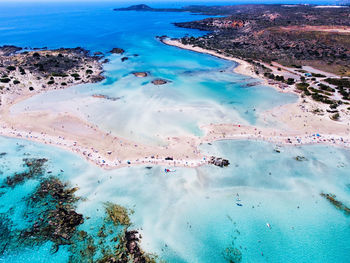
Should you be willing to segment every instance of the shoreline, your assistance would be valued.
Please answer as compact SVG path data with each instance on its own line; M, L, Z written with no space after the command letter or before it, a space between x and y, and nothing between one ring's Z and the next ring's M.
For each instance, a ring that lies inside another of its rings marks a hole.
M67 150L104 169L114 169L139 165L150 166L160 165L172 167L198 167L204 165L209 165L210 156L205 156L199 149L201 144L224 140L241 140L264 141L278 145L289 145L293 146L315 144L322 144L350 148L350 132L349 123L335 122L324 116L315 115L305 108L299 96L298 102L274 108L259 115L259 120L264 120L268 125L268 120L282 124L284 128L254 126L235 124L211 124L200 127L204 132L203 137L190 136L162 138L166 145L161 147L148 145L129 140L100 129L98 126L70 113L32 112L11 113L10 108L17 103L39 93L39 91L25 94L8 94L5 105L1 105L0 136L22 139L54 146ZM226 59L238 63L233 72L255 78L266 80L255 74L250 63L243 60L225 56L214 52L194 47L190 48L174 40L167 40L166 44L200 53L205 53L222 59ZM277 89L281 92L292 92L288 90L282 90L272 85L267 85ZM316 103L308 100L309 107ZM171 160L165 160L170 156ZM70 88L73 84L65 87Z
M208 50L200 47L195 47L191 45L185 45L181 43L177 40L169 39L159 39L164 44L186 50L192 51L197 53L206 54L222 59L235 62L237 65L233 70L233 72L246 76L260 80L265 85L273 88L282 93L289 93L298 94L294 90L294 88L290 88L282 89L276 84L271 84L268 79L255 73L252 65L248 62L242 59L237 58L221 54L218 53L212 50Z

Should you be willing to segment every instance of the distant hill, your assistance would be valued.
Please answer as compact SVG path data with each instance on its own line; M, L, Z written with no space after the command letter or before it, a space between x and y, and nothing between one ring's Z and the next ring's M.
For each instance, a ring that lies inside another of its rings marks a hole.
M183 12L188 10L173 8L153 8L145 4L140 4L138 5L134 5L124 8L115 8L114 11L145 11L162 12Z
M137 5L133 5L125 8L117 8L113 10L117 11L153 11L154 9L149 6L145 4L141 4Z

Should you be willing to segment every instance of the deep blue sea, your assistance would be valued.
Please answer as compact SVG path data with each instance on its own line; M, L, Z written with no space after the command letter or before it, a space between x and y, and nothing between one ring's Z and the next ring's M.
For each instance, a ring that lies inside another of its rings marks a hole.
M178 168L172 176L165 176L163 167L137 167L106 171L91 165L76 155L44 145L21 140L0 138L0 178L4 180L24 170L23 158L48 158L43 178L55 175L72 186L80 187L76 194L84 198L77 203L77 211L88 218L78 229L97 235L104 216L104 203L110 201L135 210L131 217L132 227L142 232L142 247L146 252L154 253L167 262L231 262L309 262L350 262L350 217L334 207L319 193L332 193L346 205L350 207L350 151L327 146L281 147L281 154L274 151L275 145L263 142L231 141L218 142L202 146L203 152L228 158L232 163L228 168L202 167L195 169ZM0 3L0 45L9 44L30 48L39 47L57 48L81 46L93 52L102 50L111 61L104 66L106 78L102 83L81 85L64 90L48 92L28 99L13 107L13 111L31 110L72 111L85 117L102 128L124 137L152 144L162 144L161 137L188 135L202 136L201 126L211 123L235 123L265 125L274 125L259 122L259 113L273 107L296 101L297 96L280 93L264 85L246 86L258 80L232 73L235 63L165 45L157 40L156 36L165 35L179 37L187 34L197 36L207 33L176 27L171 23L201 19L205 16L181 13L113 12L113 8L131 3L70 3L60 4ZM1 187L0 192L0 262L67 262L72 253L69 245L63 245L54 253L51 241L29 246L11 244L11 234L25 228L30 216L27 198L39 184L40 179L33 179L15 187ZM91 101L91 94L100 94L123 98L117 101ZM106 53L114 47L124 48L129 60L121 62L120 56ZM164 86L156 87L149 83L154 77L165 78L172 82ZM134 71L148 71L151 77L137 79L129 74ZM306 157L301 161L296 161L297 156ZM166 6L163 2L152 6ZM170 3L175 7L181 3Z

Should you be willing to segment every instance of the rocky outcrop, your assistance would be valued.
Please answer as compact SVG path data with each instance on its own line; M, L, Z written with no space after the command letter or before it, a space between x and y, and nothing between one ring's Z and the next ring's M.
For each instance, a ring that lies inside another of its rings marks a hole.
M209 161L208 162L209 164L213 164L213 165L221 167L225 167L229 165L230 164L228 160L226 159L221 158L217 157L211 156Z
M110 53L115 54L123 54L125 51L123 49L119 48L113 48L110 52Z
M147 77L148 75L148 73L146 72L133 72L132 74L137 77Z
M168 83L170 81L163 79L156 79L152 81L152 84L157 85L163 85Z
M17 52L23 49L21 47L17 47L12 45L5 45L0 47L0 55L3 56L8 56L12 55Z
M124 8L115 8L114 11L153 11L154 9L149 6L145 4L137 4L139 5L134 5Z
M23 159L24 163L26 168L27 166L27 170L23 172L17 173L16 173L12 176L8 176L5 181L7 186L12 187L12 188L24 182L29 179L33 179L37 178L43 174L44 172L43 166L47 161L48 160L44 158L40 158L38 159L33 158L31 159Z
M63 89L78 84L99 82L104 79L102 65L105 61L101 62L101 56L96 55L91 55L89 51L82 48L62 48L54 50L42 50L17 52L20 48L10 46L0 47L0 94L15 94L19 96L27 94L32 94L44 91L56 89Z

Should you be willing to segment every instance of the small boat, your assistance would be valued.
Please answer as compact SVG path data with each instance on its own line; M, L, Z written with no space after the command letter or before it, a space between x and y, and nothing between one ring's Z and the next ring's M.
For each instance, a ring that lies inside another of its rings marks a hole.
M266 223L266 226L270 229L271 229L271 225L268 223Z
M236 205L242 207L240 206L244 206L242 204L238 203L236 203Z
M164 172L167 173L172 172L176 172L176 170L171 170L166 168L165 170L164 168Z

